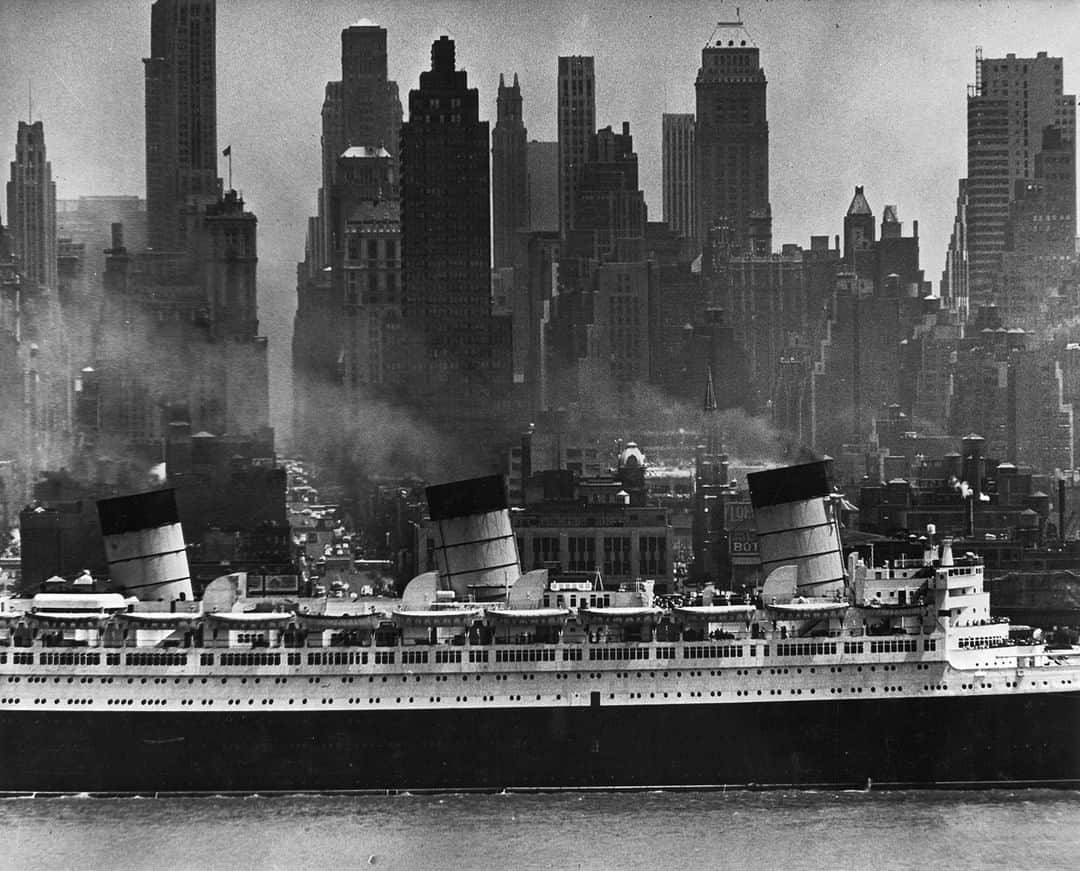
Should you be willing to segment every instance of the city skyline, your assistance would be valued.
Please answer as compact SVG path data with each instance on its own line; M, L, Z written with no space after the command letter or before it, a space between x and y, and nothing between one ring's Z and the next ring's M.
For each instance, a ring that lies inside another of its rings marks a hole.
M388 30L389 75L404 91L416 87L431 42L444 32L456 40L459 63L480 93L480 118L494 122L498 74L519 75L530 140L554 140L558 56L577 54L595 56L597 127L630 122L641 167L641 181L653 220L661 217L661 117L664 112L692 112L699 55L717 20L734 18L735 7L687 2L660 9L634 3L620 16L604 4L546 4L504 15L490 4L414 4L405 10L381 4L327 3L301 15L285 3L240 2L218 8L218 143L233 148L236 186L260 216L260 300L275 357L287 367L288 330L294 308L292 281L319 178L319 113L326 79L336 77L341 29L364 17ZM876 214L895 203L907 230L918 219L925 267L936 288L954 215L956 180L966 175L965 97L974 76L976 46L987 56L1044 52L1065 58L1065 92L1075 94L1078 63L1068 49L1080 42L1080 12L1052 3L873 4L765 2L740 10L767 73L773 244L809 244L810 234L838 235L853 186L862 184ZM27 116L27 84L32 90L34 120L43 119L49 131L49 153L60 198L99 194L145 194L142 58L146 56L150 2L35 4L16 0L0 9L1 79L0 120L10 131ZM78 15L77 41L67 20Z

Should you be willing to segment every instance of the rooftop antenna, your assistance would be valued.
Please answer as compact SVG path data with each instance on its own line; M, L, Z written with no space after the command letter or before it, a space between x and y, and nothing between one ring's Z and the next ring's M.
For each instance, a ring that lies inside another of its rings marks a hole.
M28 117L27 119L28 123L32 123L32 80L28 79L27 86L28 84Z
M741 18L741 12L740 7L736 7L736 13L735 20L726 20L718 21L706 44L706 47L712 47L716 45L716 39L718 32L725 29L732 28L740 28L746 33L746 38L750 41L750 45L753 46L752 38Z

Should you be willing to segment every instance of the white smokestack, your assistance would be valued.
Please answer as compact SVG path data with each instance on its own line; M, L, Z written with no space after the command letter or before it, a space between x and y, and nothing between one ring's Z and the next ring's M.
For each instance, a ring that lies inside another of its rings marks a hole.
M192 589L184 539L173 492L169 489L98 501L98 510L104 539L107 562L113 584L124 592L144 601L186 599L192 598Z
M521 573L515 537L511 526L505 480L500 476L490 476L428 487L426 491L429 513L436 526L436 566L443 586L453 590L459 600L490 601L504 597Z
M748 476L761 557L762 576L767 578L775 568L785 565L797 566L797 594L809 597L833 597L843 592L845 583L844 568L837 524L833 514L826 462L817 462L754 473Z

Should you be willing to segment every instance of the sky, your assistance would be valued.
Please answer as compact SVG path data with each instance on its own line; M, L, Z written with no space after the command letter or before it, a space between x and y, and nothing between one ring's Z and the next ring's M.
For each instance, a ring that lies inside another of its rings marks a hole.
M576 53L595 56L598 126L630 124L651 219L662 219L660 134L662 112L693 112L700 53L718 21L741 17L759 50L768 81L770 185L775 247L788 242L807 246L811 235L838 235L855 185L862 185L878 219L885 204L895 204L907 235L917 219L926 278L938 282L954 215L958 179L965 175L966 88L974 79L976 47L987 56L1050 54L1063 57L1066 93L1080 91L1080 2L978 0L798 0L626 2L591 0L358 2L354 0L218 0L218 147L232 146L234 184L259 219L259 301L263 330L270 337L274 418L282 428L288 393L289 345L295 302L295 263L302 258L307 216L313 212L320 173L320 111L325 81L340 78L340 30L364 17L388 28L389 76L398 82L404 103L430 61L430 43L444 33L456 40L458 65L480 91L481 116L494 122L498 74L519 74L529 139L555 140L557 57ZM42 120L59 197L145 193L143 58L149 53L150 0L0 0L0 156L12 160L18 121L28 118L30 93L34 120ZM0 198L0 220L6 221L6 201Z

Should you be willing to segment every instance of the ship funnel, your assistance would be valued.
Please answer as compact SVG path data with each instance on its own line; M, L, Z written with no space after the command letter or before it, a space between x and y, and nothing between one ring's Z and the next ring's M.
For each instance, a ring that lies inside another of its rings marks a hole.
M827 462L822 461L749 474L748 480L760 551L763 577L767 579L774 569L787 565L796 566L796 590L798 595L817 598L838 596L844 591L844 569L838 530L831 501Z
M952 539L948 538L944 538L942 545L942 549L940 563L941 567L950 567L954 566L954 560L952 548Z
M436 527L435 559L441 586L453 590L458 600L491 601L504 598L509 588L521 574L515 539L510 521L506 483L502 476L496 475L428 487L426 491L429 514Z
M110 576L115 586L141 600L161 600L192 599L192 588L184 540L173 489L166 489L128 496L100 500L97 504Z

